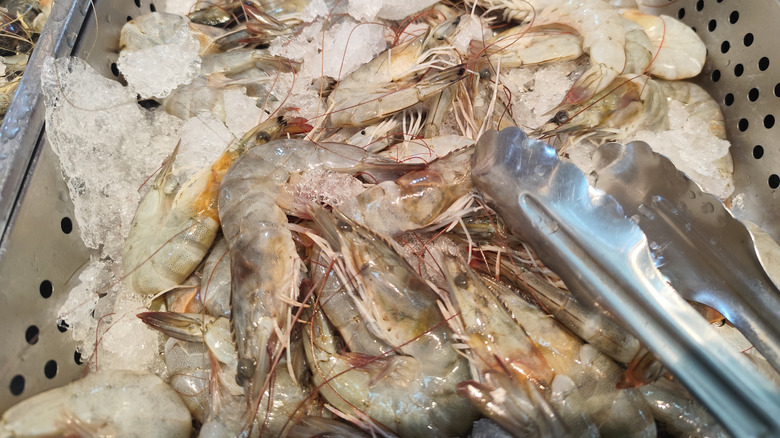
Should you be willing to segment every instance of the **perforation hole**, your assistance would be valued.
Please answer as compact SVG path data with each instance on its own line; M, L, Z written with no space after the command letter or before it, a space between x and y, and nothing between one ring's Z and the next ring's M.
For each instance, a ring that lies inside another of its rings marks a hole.
M25 332L25 338L28 344L33 345L37 343L39 339L39 330L37 326L33 325L30 325Z
M58 331L62 333L66 332L69 328L69 325L64 321L58 321L57 326Z
M770 63L768 58L767 57L763 57L759 60L758 65L758 67L760 71L764 71L768 69Z
M77 365L82 365L83 363L83 359L81 353L77 351L75 351L74 354L74 360Z
M780 83L779 83L775 85L774 90L774 94L776 97L780 97Z
M747 33L743 38L743 45L744 43L745 47L748 47L752 45L754 41L754 37L752 33Z
M716 20L713 19L708 22L708 30L711 32L715 30L717 26L717 24Z
M756 88L752 88L748 93L748 97L749 101L754 102L759 99L759 90Z
M149 7L151 12L156 12L156 5L155 7L154 3L150 3Z
M770 188L773 189L777 189L780 184L780 177L776 174L772 174L768 179L768 183Z
M755 145L752 152L755 159L760 159L762 158L764 154L764 150L762 146L760 145Z
M136 6L136 7L140 8L141 6L141 1L139 0L134 0L134 2Z
M704 1L702 0L698 0L695 6L696 10L701 12L704 6Z
M774 116L770 114L770 115L765 116L763 122L765 128L770 129L774 126L775 122L775 120Z
M39 292L42 297L46 299L50 298L53 292L53 288L52 283L48 280L43 280L39 286Z
M63 217L61 220L61 230L62 230L64 234L69 234L71 233L73 229L73 225L71 219L68 217Z
M721 52L724 54L728 52L730 48L730 44L728 41L724 41L721 45Z
M51 379L55 377L56 377L58 369L57 362L54 360L50 360L45 364L44 369L44 374L47 378Z
M131 21L133 18L132 16L127 16L126 19L127 22Z
M744 132L748 129L749 125L749 123L747 119L743 118L738 121L738 128L740 132Z
M739 19L739 15L738 11L732 11L730 15L729 16L729 21L731 24L735 24Z
M730 106L733 104L734 100L734 95L731 93L729 93L724 96L724 103L726 106Z
M684 8L680 8L677 15L680 20L684 18L685 14L685 10Z
M712 71L711 75L711 79L713 82L717 82L720 80L721 74L719 70L716 69Z
M744 68L742 64L736 64L734 68L734 73L736 77L740 77L743 73L744 72Z
M23 393L25 385L25 378L21 375L15 375L11 380L9 387L12 394L17 396Z
M112 74L116 77L118 77L120 73L118 69L118 67L116 63L111 63L110 67Z

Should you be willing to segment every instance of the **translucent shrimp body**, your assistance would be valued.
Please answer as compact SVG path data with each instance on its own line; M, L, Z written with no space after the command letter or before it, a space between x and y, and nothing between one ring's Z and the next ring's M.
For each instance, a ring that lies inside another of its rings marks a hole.
M219 197L219 214L223 232L230 248L232 285L231 296L233 332L239 358L237 379L245 386L250 403L259 400L270 364L269 352L278 353L286 345L291 323L290 305L296 303L302 265L288 227L286 214L277 204L277 197L290 176L304 171L318 169L355 173L385 166L391 168L399 165L381 160L356 147L342 144L330 144L325 147L307 141L286 139L270 143L264 147L252 149L233 165L222 182Z
M424 100L436 96L452 84L465 77L466 70L464 66L457 65L424 75L431 65L423 65L433 53L429 50L438 46L457 29L461 19L457 17L446 21L417 38L389 49L362 66L340 81L328 98L328 104L331 109L330 121L337 126L368 126Z
M125 242L123 260L129 283L134 291L140 294L153 294L180 284L192 273L205 256L219 229L219 218L217 212L217 195L220 183L228 168L245 150L278 137L287 127L287 121L282 117L269 119L251 130L235 145L222 154L210 167L198 173L179 190L172 178L173 160L177 151L173 153L167 164L156 178L152 187L141 201L135 215L130 232Z
M353 298L359 313L372 333L396 348L396 355L369 356L358 351L339 353L333 331L321 311L315 313L311 333L307 330L304 344L315 381L324 397L332 404L347 413L361 412L376 422L402 436L459 436L467 431L475 417L474 409L456 393L456 384L469 378L468 363L453 348L453 335L436 305L437 295L401 256L397 254L387 241L342 215L331 216L322 209L311 209L311 215L322 229L332 257L338 259L339 275L357 284L357 296Z
M688 26L669 16L657 16L644 14L635 10L628 10L620 12L624 16L642 27L652 43L654 58L648 67L648 71L651 75L670 80L676 80L690 78L700 73L706 59L706 46L696 33Z
M550 388L549 400L573 432L586 421L596 426L601 436L621 436L654 437L657 431L650 408L636 389L617 389L616 386L622 375L622 370L609 358L561 327L555 320L500 283L491 282L490 285L497 297L516 321L523 327L528 335L535 343L553 369L556 375Z
M29 398L6 411L0 420L0 435L5 436L43 437L61 436L111 436L134 437L190 437L192 432L192 420L189 412L175 391L156 375L129 371L110 370L88 375L67 385L49 390Z
M393 236L403 232L439 226L448 223L464 213L471 200L472 185L470 176L472 147L466 147L434 161L422 170L410 172L395 180L379 183L339 207L340 211L355 221L382 235Z

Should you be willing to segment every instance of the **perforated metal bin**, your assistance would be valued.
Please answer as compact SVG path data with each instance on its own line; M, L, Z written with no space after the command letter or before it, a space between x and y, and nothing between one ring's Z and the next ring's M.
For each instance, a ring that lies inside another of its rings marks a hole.
M19 91L0 130L0 331L0 412L24 398L75 379L82 370L70 333L56 322L57 311L67 298L67 285L73 274L88 260L90 253L82 244L66 185L62 180L57 159L44 139L42 98L39 93L39 73L45 56L81 56L106 77L115 77L119 30L129 19L156 9L150 0L119 1L97 0L58 0L29 65ZM743 215L761 226L776 239L780 241L780 207L776 192L780 184L780 141L776 118L780 116L780 47L777 43L780 4L778 0L671 0L660 8L661 12L679 18L694 28L708 46L708 58L703 72L696 80L722 104L735 163L736 190L743 193Z

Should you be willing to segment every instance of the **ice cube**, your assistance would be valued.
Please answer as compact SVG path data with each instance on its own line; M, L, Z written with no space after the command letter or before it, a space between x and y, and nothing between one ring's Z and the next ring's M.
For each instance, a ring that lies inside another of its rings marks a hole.
M101 76L79 58L48 59L44 63L41 80L46 107L46 135L53 150L59 156L62 170L69 188L82 238L88 248L97 248L102 246L114 259L118 258L118 249L129 228L140 196L139 190L174 148L181 120L161 111L150 112L137 105L134 92L114 81Z
M201 62L199 55L200 43L190 31L187 19L177 15L161 13L151 13L137 18L127 23L122 29L120 44L123 48L116 64L130 87L144 99L154 97L161 98L166 96L179 85L190 83L199 74Z

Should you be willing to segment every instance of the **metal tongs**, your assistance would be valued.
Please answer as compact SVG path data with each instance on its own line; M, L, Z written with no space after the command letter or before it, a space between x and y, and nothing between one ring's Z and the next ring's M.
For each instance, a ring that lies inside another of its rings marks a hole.
M589 185L585 176L574 164L560 161L554 149L542 141L530 139L518 128L508 128L499 132L491 131L482 136L476 146L472 176L475 185L492 203L514 234L527 242L546 265L560 276L569 289L584 301L604 309L632 331L697 398L708 407L730 433L741 436L780 436L780 392L757 372L749 361L731 348L697 312L669 285L656 267L645 236L637 223L627 217L615 198ZM669 248L677 237L670 241L657 240L658 247L668 243L659 256L669 258ZM604 162L619 163L620 152L603 155ZM705 265L695 264L692 270L714 269ZM608 173L605 168L599 175L605 185Z

